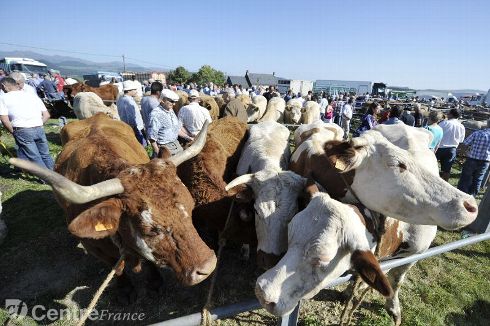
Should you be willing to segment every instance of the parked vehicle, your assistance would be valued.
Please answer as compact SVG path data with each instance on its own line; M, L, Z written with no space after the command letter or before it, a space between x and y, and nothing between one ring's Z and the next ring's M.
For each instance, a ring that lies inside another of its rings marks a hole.
M7 73L11 73L17 71L23 74L26 79L30 78L34 73L41 75L48 74L48 69L47 65L39 61L29 58L5 57L0 60L0 68L4 69Z

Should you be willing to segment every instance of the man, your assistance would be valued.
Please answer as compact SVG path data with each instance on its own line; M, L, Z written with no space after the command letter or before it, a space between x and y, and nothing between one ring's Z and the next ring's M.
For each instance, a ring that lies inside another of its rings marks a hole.
M287 103L292 97L292 91L289 89L284 97L285 102Z
M135 75L132 75L131 80L135 86L136 88L136 96L141 99L143 95L143 87L141 83L137 80Z
M447 120L442 121L439 125L443 131L443 136L436 154L437 159L441 164L441 171L440 176L446 181L448 181L450 175L451 169L456 157L456 149L459 143L463 142L465 134L465 128L458 119L460 116L460 112L454 108L449 111Z
M49 75L45 75L43 80L38 86L39 89L43 92L45 97L49 100L61 100L61 95L57 92L55 83L52 81Z
M199 105L200 95L196 90L191 90L189 94L189 104L183 107L179 110L178 117L187 135L192 138L196 136L199 132L206 121L212 122L212 120L208 110L205 108Z
M384 113L388 112L387 119L383 122L381 123L388 125L398 124L403 123L400 119L401 111L396 105Z
M414 116L411 115L410 110L411 109L406 106L405 106L401 117L401 121L407 125L413 127L415 124L415 120Z
M348 139L349 138L350 124L352 118L353 112L352 106L353 100L352 98L349 98L346 105L345 103L341 110L342 124L342 128L344 131L344 139Z
M20 90L24 92L29 92L34 95L38 97L37 92L35 88L25 83L25 80L24 75L18 72L14 72L10 74L10 77L14 79L18 85Z
M269 101L271 97L272 99L273 87L274 86L271 86L266 89L266 92L263 93L263 95L267 100L268 101Z
M0 120L4 126L14 137L17 148L17 157L25 159L52 170L54 166L53 158L50 156L48 144L44 130L42 126L48 120L50 116L41 100L35 95L28 92L21 91L16 81L10 77L4 77L0 82L0 87L4 93L0 98Z
M473 132L463 143L464 145L469 147L469 150L466 155L466 160L463 167L458 185L458 189L475 197L479 191L485 175L490 164L490 118L487 122L487 128Z
M323 91L322 97L319 104L320 104L320 116L321 120L325 122L326 118L325 119L326 111L326 110L328 106L327 94L324 92Z
M153 110L150 115L150 126L148 132L148 136L154 152L155 157L159 155L163 148L167 149L172 156L183 150L178 141L179 136L188 141L193 140L184 131L177 117L174 112L175 103L179 100L179 96L174 92L168 89L163 89L160 96L160 105Z
M150 95L142 98L141 105L141 109L142 117L144 124L146 130L148 131L149 127L149 120L151 112L160 104L160 95L163 89L162 83L158 82L153 82L150 87Z
M125 122L132 127L134 132L137 139L144 148L146 146L146 142L144 134L144 125L140 110L133 97L137 95L137 86L131 81L128 80L123 82L123 89L124 95L119 97L116 104L121 121Z

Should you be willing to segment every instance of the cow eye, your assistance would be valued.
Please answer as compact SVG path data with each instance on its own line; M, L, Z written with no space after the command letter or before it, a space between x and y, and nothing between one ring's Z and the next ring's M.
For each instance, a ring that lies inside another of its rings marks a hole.
M162 234L163 230L158 226L152 226L149 233L150 233L149 235L153 236L157 236L161 234Z
M407 170L407 167L404 163L400 162L399 161L398 166L400 170L400 172L403 172Z

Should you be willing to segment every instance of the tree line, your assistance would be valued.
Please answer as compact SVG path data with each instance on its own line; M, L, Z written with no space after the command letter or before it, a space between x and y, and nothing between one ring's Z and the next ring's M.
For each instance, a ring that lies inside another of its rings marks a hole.
M201 85L211 82L217 85L222 85L225 81L225 77L224 73L220 71L215 69L208 65L203 65L198 71L194 73L190 73L187 69L182 66L178 66L175 70L170 71L167 76L167 81L170 83L184 84L192 82Z

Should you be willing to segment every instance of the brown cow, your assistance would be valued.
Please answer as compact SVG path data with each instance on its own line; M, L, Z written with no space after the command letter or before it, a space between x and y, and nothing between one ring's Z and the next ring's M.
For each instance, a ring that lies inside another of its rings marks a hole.
M81 83L76 83L72 85L67 85L63 87L63 89L65 96L68 100L72 100L79 92L92 92L96 94L104 101L110 101L114 102L117 100L119 91L116 85L110 84L105 85L98 87L94 87Z
M190 193L177 176L176 166L197 154L205 143L207 123L203 128L195 143L183 152L166 160L162 159L149 160L145 151L138 143L130 127L122 122L113 120L100 113L88 119L70 123L62 131L65 144L56 162L55 172L40 167L30 162L11 158L11 163L36 175L52 186L59 203L66 212L69 231L78 237L88 252L111 266L118 260L121 254L126 254L125 263L136 271L140 270L143 257L159 268L168 267L172 268L181 282L186 285L194 285L205 279L215 269L216 259L213 251L209 249L199 237L190 218L194 203Z
M247 125L234 117L226 117L213 122L210 126L206 143L201 152L194 158L184 163L178 167L178 175L188 188L196 203L192 216L197 229L214 234L223 230L233 197L225 191L225 186L236 176L235 172L243 146L247 137ZM243 216L243 212L254 212L250 209L243 210L239 205L235 205L231 217L234 226L227 228L226 237L238 243L254 243L256 237L252 222L246 222L252 217ZM234 230L238 231L235 236ZM237 216L242 214L241 218Z

